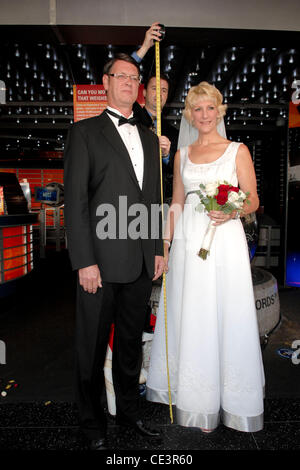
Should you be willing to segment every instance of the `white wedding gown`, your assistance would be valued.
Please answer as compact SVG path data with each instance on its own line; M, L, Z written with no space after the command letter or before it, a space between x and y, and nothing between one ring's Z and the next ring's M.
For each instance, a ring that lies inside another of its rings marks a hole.
M189 160L188 147L181 148L181 173L186 195L185 207L176 225L169 260L169 271L166 275L169 362L172 403L176 405L176 420L179 425L215 429L221 420L224 425L237 430L252 432L262 430L263 424L264 374L261 353L248 249L243 227L240 220L231 220L217 227L209 255L205 261L197 256L209 219L206 213L194 211L200 200L196 194L186 194L199 188L199 184L224 180L238 186L235 162L239 143L231 142L222 156L212 163L196 165ZM164 403L169 403L166 364L164 312L164 302L162 290L152 346L147 384L147 400Z

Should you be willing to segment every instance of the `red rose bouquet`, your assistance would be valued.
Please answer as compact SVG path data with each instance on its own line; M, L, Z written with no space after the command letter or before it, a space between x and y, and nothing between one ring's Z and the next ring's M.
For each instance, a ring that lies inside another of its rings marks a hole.
M207 183L206 185L200 184L200 190L196 191L200 199L200 203L195 209L201 213L204 209L208 212L212 210L217 211L221 211L226 214L230 214L234 211L241 212L242 209L245 202L250 204L249 199L248 201L249 192L245 193L238 188L224 181L222 182L217 182ZM200 251L199 251L198 256L205 260L209 252L217 226L210 221L206 230Z

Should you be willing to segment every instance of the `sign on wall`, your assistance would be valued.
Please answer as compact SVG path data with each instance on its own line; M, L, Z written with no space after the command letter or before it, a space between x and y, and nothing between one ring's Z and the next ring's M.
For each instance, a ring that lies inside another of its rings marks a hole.
M104 111L107 106L107 99L105 90L103 85L73 85L73 95L74 117L74 122L84 119L96 116L100 114ZM143 105L144 101L143 90L144 86L140 84L138 96L137 100L139 104Z

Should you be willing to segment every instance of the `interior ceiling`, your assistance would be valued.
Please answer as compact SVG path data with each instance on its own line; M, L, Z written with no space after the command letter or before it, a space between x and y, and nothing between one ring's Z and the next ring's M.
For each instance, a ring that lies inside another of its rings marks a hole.
M2 51L0 62L0 79L6 83L6 105L0 105L0 157L2 161L18 154L27 155L38 155L41 150L62 150L65 136L73 117L72 98L72 84L100 84L104 64L116 52L132 53L143 40L146 29L141 27L93 26L0 26L0 37ZM165 113L172 124L178 127L185 97L190 86L205 80L215 84L221 90L228 105L226 120L227 132L244 131L256 133L286 125L288 117L288 104L295 86L300 87L299 32L293 32L167 28L166 37L161 44L161 71L169 75L172 84ZM144 80L155 68L153 47L142 62L141 73Z

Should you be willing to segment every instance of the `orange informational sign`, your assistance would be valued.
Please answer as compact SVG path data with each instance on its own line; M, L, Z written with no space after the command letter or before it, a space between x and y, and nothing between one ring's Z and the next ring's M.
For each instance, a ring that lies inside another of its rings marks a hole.
M73 88L74 119L74 122L101 114L107 105L107 100L106 93L104 89L103 85L74 85Z
M289 128L295 128L300 127L300 104L295 104L292 102L290 102L289 105Z
M84 119L96 116L100 114L104 111L107 106L107 99L105 90L103 85L73 85L74 122ZM144 86L140 84L138 96L137 100L139 104L143 105L144 101L143 90Z

